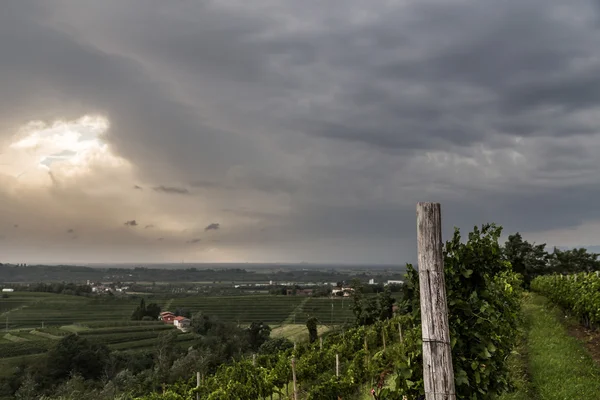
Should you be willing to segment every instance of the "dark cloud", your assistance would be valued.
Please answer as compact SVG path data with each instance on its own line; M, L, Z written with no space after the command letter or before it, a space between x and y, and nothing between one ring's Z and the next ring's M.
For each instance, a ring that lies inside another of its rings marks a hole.
M154 228L154 225L150 224L148 225L146 225L144 229L147 229Z
M69 233L71 234L75 232L74 229L69 229L68 228L67 233Z
M220 224L218 223L212 223L207 226L206 226L204 230L206 231L213 230L219 230L220 228Z
M5 6L0 16L0 84L0 131L3 139L30 119L73 119L92 112L106 116L111 126L106 136L110 149L130 163L134 179L122 185L141 191L135 197L146 195L134 181L157 192L195 196L152 196L139 205L141 211L121 210L124 200L102 211L118 222L134 215L180 232L219 230L221 224L199 225L198 221L215 218L228 227L221 233L224 251L261 260L267 257L401 262L414 260L416 201L441 201L447 236L455 225L467 230L482 222L497 221L509 231L538 232L571 228L600 218L600 208L594 204L600 182L600 79L598 7L585 0L566 3L558 0L456 1L427 0L408 2L333 0L325 5L315 0L247 3L191 2L175 8L168 4L146 5L139 0L71 3L24 0ZM54 198L78 199L85 190L67 195L61 181L52 176ZM162 186L163 182L182 182L184 186ZM137 230L122 232L135 238Z
M138 226L138 222L137 224L136 220L129 220L125 222L124 225L129 226Z
M200 238L196 238L194 239L188 240L187 243L195 244L201 242L201 239Z
M175 187L164 186L160 185L162 186L153 187L153 190L159 192L174 194L190 194L189 190L185 188Z

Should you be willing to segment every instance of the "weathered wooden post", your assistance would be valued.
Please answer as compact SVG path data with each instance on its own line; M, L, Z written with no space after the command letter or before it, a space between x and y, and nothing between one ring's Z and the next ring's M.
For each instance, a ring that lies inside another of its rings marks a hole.
M447 301L444 274L442 232L440 203L417 203L418 266L422 328L424 378L424 385L426 400L455 400L456 396L449 330Z
M323 337L321 337L323 336L319 337L320 347L321 352L323 349Z
M296 380L295 362L295 358L293 357L292 356L291 364L292 368L293 384L293 398L294 400L298 400L298 396Z
M336 353L336 377L339 377L339 354Z
M399 338L401 344L403 342L403 338L402 331L401 323L399 321L398 325L399 333Z
M197 383L196 388L199 388L200 386L201 380L201 376L200 372L196 372ZM196 400L199 400L200 398L200 396L198 392L196 394Z

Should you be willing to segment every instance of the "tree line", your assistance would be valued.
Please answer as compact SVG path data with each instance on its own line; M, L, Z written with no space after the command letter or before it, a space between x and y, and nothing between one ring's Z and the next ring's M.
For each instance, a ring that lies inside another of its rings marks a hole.
M600 254L589 252L584 248L577 248L565 250L560 250L555 246L550 253L546 249L546 244L540 244L530 243L522 238L520 232L509 236L502 250L505 259L510 262L514 271L522 275L524 286L528 289L534 277L556 273L563 274L570 274L574 273L600 271Z

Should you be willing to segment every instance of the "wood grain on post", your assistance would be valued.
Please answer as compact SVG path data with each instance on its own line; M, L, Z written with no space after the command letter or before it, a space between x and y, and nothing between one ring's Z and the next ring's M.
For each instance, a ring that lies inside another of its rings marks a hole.
M292 356L291 363L292 368L293 384L293 398L294 400L298 400L298 396L296 380L295 362L295 358L293 357Z
M197 383L196 387L199 388L200 386L201 381L200 372L196 372ZM198 392L196 394L196 400L199 400L200 396Z
M399 321L398 325L399 333L399 337L400 343L403 343L403 337L401 324Z
M448 320L448 312L444 274L441 226L441 212L439 203L417 203L417 209L418 263L422 328L424 379L424 384L426 400L456 400Z

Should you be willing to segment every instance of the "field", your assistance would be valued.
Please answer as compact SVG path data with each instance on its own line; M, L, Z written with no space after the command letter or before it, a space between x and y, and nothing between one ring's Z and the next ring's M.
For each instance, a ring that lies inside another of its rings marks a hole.
M0 320L4 328L12 329L29 328L37 328L43 325L53 325L84 324L102 321L128 321L132 312L139 303L139 299L131 298L98 297L93 298L46 293L24 292L16 292L10 294L8 298L0 300Z
M85 297L29 292L15 292L0 300L0 359L12 359L18 357L29 357L46 352L62 337L70 333L76 333L96 342L105 344L115 350L140 350L152 348L159 333L175 327L156 321L130 321L130 315L139 303L139 298L131 297ZM173 311L179 308L188 310L194 314L200 311L214 318L240 324L248 324L253 321L260 321L270 324L274 329L275 336L304 336L306 319L312 316L318 317L321 327L340 324L350 321L352 317L349 299L337 298L333 299L296 296L280 296L255 295L249 296L214 297L198 296L177 298L147 299L147 303L154 301L166 309ZM193 341L193 334L181 334L179 339L184 346Z
M340 324L352 319L351 303L349 299L338 298L332 299L326 298L293 296L253 295L250 296L212 297L200 296L186 297L174 299L169 305L171 312L178 308L187 309L194 314L200 311L207 315L225 321L236 322L242 324L254 321L260 321L273 325L279 325L287 323L294 324L304 324L309 317L316 316L322 324Z

